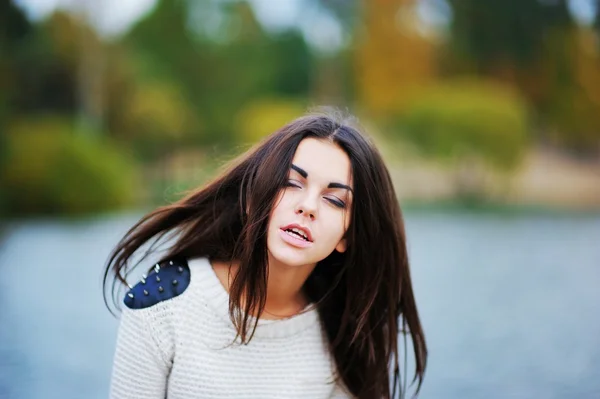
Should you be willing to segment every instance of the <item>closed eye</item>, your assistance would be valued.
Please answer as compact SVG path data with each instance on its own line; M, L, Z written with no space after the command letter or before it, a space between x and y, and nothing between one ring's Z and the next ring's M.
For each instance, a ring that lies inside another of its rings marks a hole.
M346 204L342 201L334 197L335 198L328 198L326 197L327 200L335 206L339 208L344 208Z
M345 202L336 197L324 197L325 199L333 205L338 208L343 208L346 206ZM284 187L302 188L302 186L298 183L292 180L288 180L284 185Z
M292 181L288 181L283 185L286 187L290 187L301 188L301 186L297 185L299 184Z

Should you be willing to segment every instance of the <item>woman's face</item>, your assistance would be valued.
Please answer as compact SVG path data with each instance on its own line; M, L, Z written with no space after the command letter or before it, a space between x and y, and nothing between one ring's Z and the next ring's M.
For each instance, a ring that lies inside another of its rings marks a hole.
M347 154L337 145L330 142L313 138L305 138L297 147L288 176L286 187L280 191L271 214L268 230L267 244L270 256L280 263L290 266L314 265L332 253L334 249L340 252L346 251L346 241L343 237L349 225L351 203L353 199L351 165Z

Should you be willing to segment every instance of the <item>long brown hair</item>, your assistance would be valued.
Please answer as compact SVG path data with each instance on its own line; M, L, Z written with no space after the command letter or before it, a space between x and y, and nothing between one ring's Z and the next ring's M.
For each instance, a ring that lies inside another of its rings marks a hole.
M267 230L270 214L278 194L287 181L289 169L298 144L306 137L333 141L346 152L351 162L354 188L350 224L346 233L348 248L343 254L336 251L318 263L303 287L305 294L317 306L321 322L340 378L351 393L358 398L394 398L405 393L407 380L402 381L399 364L399 336L410 334L415 360L415 373L413 382L418 379L417 394L421 386L426 365L427 349L412 289L403 219L388 171L378 151L357 129L335 115L308 115L294 121L269 136L232 162L227 169L207 185L190 193L173 204L161 207L147 214L128 231L110 255L104 275L104 288L112 277L113 299L133 266L127 263L136 251L153 240L142 259L150 253L155 244L165 237L169 237L171 243L162 259L185 259L204 256L214 260L239 262L239 269L230 286L230 315L243 343L249 342L256 327L249 315L262 315L266 300L267 274ZM406 342L404 338L404 366L406 370ZM393 381L389 376L393 365Z

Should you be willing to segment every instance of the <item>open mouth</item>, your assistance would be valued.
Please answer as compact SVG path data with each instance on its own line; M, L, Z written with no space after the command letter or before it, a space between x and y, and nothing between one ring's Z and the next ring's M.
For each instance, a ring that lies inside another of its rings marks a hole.
M305 241L310 242L307 237L305 233L300 230L296 228L289 228L282 231L286 232L285 233L297 239L301 239Z

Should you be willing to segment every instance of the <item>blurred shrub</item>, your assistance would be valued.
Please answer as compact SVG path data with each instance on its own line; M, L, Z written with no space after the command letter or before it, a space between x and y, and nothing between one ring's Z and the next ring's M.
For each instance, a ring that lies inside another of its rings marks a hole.
M163 153L170 148L174 148L181 144L187 135L199 132L199 123L182 92L176 83L164 81L147 81L137 85L124 102L121 114L122 123L120 127L121 133L125 135L136 151L144 158L153 158Z
M66 120L47 118L37 120L29 120L14 124L9 128L6 136L7 152L0 169L0 184L3 188L2 211L12 216L18 214L75 214L120 208L132 205L136 198L136 166L127 158L125 154L103 138L90 132L75 131L74 126Z
M525 155L528 144L528 111L525 101L509 88L496 83L471 79L462 79L439 83L424 89L410 101L401 118L401 137L407 139L425 156L450 163L456 198L462 202L472 204L481 203L492 196L503 195L506 191L506 173L516 168Z
M288 123L304 114L306 108L304 103L300 100L275 98L253 101L240 111L236 118L236 137L243 143L253 143L274 132Z
M440 159L455 161L476 157L493 167L508 171L518 165L524 155L528 142L528 119L526 103L516 93L501 85L489 82L465 79L441 83L423 90L408 106L402 118L403 135L411 141L423 154Z

